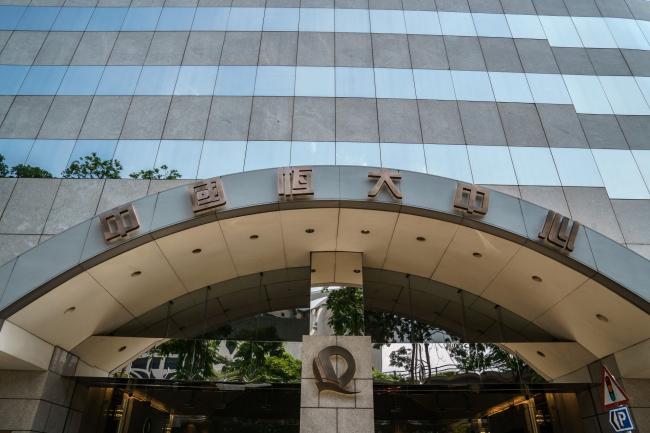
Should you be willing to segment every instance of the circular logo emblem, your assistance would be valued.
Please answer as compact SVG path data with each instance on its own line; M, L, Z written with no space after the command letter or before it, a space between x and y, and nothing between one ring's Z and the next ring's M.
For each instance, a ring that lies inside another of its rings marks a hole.
M351 353L346 349L339 346L329 346L320 351L318 355L313 362L313 372L318 381L317 384L319 391L327 390L345 394L355 394L359 392L350 391L345 388L354 376L356 368L355 362ZM334 369L331 358L338 355L344 359L347 365L346 369L339 377Z

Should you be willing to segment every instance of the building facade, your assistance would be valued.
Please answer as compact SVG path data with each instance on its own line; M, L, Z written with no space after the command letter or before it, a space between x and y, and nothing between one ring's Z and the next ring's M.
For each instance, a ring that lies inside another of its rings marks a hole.
M198 338L212 328L257 314L309 305L309 287L327 284L362 285L367 309L393 312L433 324L470 342L495 342L521 357L550 383L585 385L575 392L580 406L573 418L585 433L611 431L600 398L601 366L606 365L627 391L638 432L650 431L650 1L633 0L0 0L0 185L0 431L70 432L95 431L82 420L89 407L78 391L89 378L104 377L165 338ZM90 155L96 159L93 173L70 169ZM331 431L315 423L301 427L303 432ZM372 413L372 398L353 408ZM339 427L338 432L369 431L366 427ZM174 316L176 329L158 320ZM302 371L303 386L316 378ZM342 411L349 402L327 402ZM314 252L334 255L316 262ZM213 295L220 306L207 312ZM366 370L358 383L372 383ZM343 252L359 254L358 259L343 258ZM303 410L326 409L304 403Z

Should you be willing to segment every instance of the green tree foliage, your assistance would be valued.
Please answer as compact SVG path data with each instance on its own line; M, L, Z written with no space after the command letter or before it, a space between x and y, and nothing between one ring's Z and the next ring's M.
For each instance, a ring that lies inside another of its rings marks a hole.
M24 164L20 164L15 166L11 169L11 175L20 178L52 178L52 174L45 170L39 167L36 167Z
M4 155L0 154L0 177L7 177L9 173L9 169L5 162L4 163L5 159Z
M328 297L326 302L326 306L330 313L328 324L334 331L336 335L364 335L364 313L363 292L361 288L347 287L333 290L324 290Z
M120 162L116 160L104 160L98 156L98 155L94 152L71 163L62 173L63 178L88 179L119 179L122 166Z
M159 180L163 179L166 180L173 180L178 179L182 176L180 172L175 169L171 169L166 165L162 165L153 169L143 170L138 171L140 172L132 172L129 176L134 179Z
M174 355L178 356L178 363L177 368L174 374L174 379L187 380L209 380L215 378L214 366L220 361L219 354L218 355L220 340L194 340L172 339L156 347L154 353L164 356Z

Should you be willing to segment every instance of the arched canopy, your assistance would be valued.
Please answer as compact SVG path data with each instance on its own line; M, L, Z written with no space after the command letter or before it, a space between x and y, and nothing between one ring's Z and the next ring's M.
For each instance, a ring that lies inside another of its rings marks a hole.
M220 177L222 190L211 190L198 198L215 197L226 204L194 214L191 188L179 187L132 202L140 226L125 237L106 243L99 216L82 223L34 248L0 268L0 318L6 320L0 332L0 366L41 367L36 353L54 345L77 353L87 365L105 370L115 367L162 337L154 331L162 306L175 298L179 314L192 315L192 305L203 301L201 288L212 286L215 324L260 312L305 305L310 251L362 251L368 306L374 309L400 312L453 329L461 313L457 299L459 289L466 296L472 333L486 337L494 334L494 305L500 305L505 313L506 344L551 379L581 375L581 368L595 360L615 353L620 367L636 377L650 377L649 367L633 361L650 353L650 281L650 262L591 229L557 218L557 225L546 209L504 194L461 184L466 193L480 196L476 203L456 194L460 185L454 180L404 171L393 179L396 191L382 185L375 197L368 197L381 178L368 175L376 170L365 167L312 167L313 195L279 195L277 189L291 184L279 183L276 169ZM411 275L411 305L405 310L403 291L406 275ZM31 353L26 355L11 344L17 339L30 340ZM263 293L258 289L260 271L266 274ZM568 234L575 228L572 248L567 248ZM536 358L537 350L547 355Z

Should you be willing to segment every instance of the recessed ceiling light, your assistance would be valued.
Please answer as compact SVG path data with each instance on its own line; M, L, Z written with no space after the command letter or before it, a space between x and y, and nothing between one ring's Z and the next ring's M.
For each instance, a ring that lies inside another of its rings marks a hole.
M538 283L543 281L542 278L537 275L533 275L531 278L533 281L538 282Z
M305 232L309 234L311 234L315 232L315 229L311 228L307 228L306 230L305 228Z
M68 308L64 311L64 314L66 314L74 312L77 309L75 308L77 307L73 306Z
M362 229L360 232L365 235L370 233L370 230L366 229Z
M472 253L473 257L477 258L481 258L482 256L483 255L479 252L474 252Z
M259 235L255 234L253 234L248 237L253 240L260 238L259 237Z
M316 269L312 268L311 271L311 273L315 273L316 271Z
M360 269L354 269L353 272L357 274L359 274L361 272Z
M538 350L536 353L541 357L546 357L546 355L542 352Z
M131 277L136 277L141 275L143 273L140 271L133 271L135 272L131 273Z
M605 316L601 314L596 314L596 318L601 321L606 323L607 322L610 320Z
M197 248L193 250L192 251L193 254L198 254L202 252L202 249L201 248Z
M123 346L119 348L118 351L118 352L122 352L127 349L127 346Z
M415 239L418 241L422 242L426 241L426 238L422 236L419 236Z

